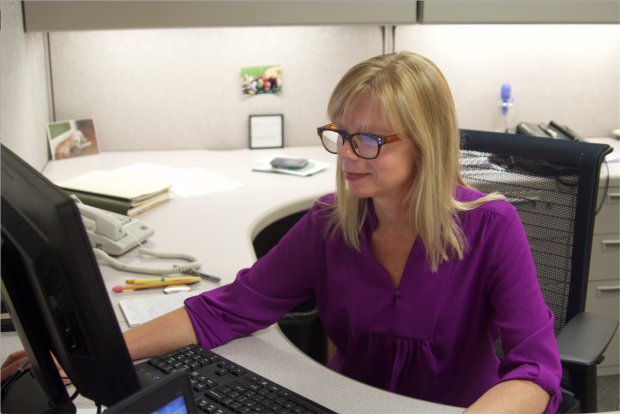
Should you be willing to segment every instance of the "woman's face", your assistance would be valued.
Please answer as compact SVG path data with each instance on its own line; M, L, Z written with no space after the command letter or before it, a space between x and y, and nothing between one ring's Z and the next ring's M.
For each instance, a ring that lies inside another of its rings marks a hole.
M351 194L359 198L371 197L377 201L384 199L404 200L414 181L414 149L412 140L405 137L402 140L383 145L377 158L369 160L358 157L348 141L339 149L337 154L339 163L345 175ZM348 124L344 125L342 117L336 119L337 128L346 131L350 134L359 132L387 136L395 133L394 127L384 122L381 114L376 111L370 111L370 102L368 97L362 97L354 105L348 119Z

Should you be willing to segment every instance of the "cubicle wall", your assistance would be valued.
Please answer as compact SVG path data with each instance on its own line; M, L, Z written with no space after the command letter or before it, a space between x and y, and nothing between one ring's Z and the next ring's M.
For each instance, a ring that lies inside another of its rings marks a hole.
M357 62L382 53L383 41L380 25L324 26L130 30L50 33L51 58L56 118L60 120L94 116L103 150L182 149L197 148L220 149L245 148L248 144L248 114L284 114L285 146L318 145L315 128L327 122L326 107L330 93L344 72ZM444 72L453 91L461 127L482 130L497 130L503 127L500 105L500 87L505 82L512 83L514 98L514 121L548 122L552 119L568 125L585 136L607 136L618 126L620 29L618 25L399 25L395 32L396 50L410 50L429 56ZM246 97L241 95L240 68L267 64L282 64L283 93Z
M360 61L382 53L382 34L379 25L266 27L135 30L50 33L51 58L56 118L60 120L94 116L102 150L191 149L196 148L219 149L248 148L248 116L254 114L283 114L285 146L319 145L316 128L327 123L326 107L331 92L346 70ZM277 65L282 67L282 93L243 96L241 90L241 67Z

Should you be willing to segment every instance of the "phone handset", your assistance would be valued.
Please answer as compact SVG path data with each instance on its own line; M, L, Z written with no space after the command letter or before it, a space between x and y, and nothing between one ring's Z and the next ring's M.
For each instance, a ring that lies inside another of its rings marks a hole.
M95 225L95 232L114 241L118 241L126 234L123 228L123 224L117 219L99 209L87 205L82 203L77 203L81 215L94 221Z

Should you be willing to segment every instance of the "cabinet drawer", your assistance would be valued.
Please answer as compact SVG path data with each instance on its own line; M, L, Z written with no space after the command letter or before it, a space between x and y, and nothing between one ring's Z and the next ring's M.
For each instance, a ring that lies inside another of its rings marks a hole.
M598 198L596 208L602 208L595 219L594 234L615 234L620 232L620 187L610 187L605 195L605 188L599 188Z
M607 235L596 235L593 237L589 275L589 280L599 280L618 279L620 276L620 234L609 234Z
M619 318L620 306L620 284L617 278L616 280L594 281L589 282L586 303L586 311L604 315L615 318ZM620 360L619 334L617 330L612 340L604 354L605 360L599 365L599 369L606 367L618 367ZM618 375L618 369L614 372Z

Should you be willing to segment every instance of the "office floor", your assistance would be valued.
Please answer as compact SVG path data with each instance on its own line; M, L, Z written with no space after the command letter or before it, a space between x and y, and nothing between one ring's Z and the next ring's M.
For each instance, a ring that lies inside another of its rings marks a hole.
M619 398L620 390L620 375L613 375L611 376L606 376L598 377L597 381L598 395L598 412L616 412L620 410L620 402Z

